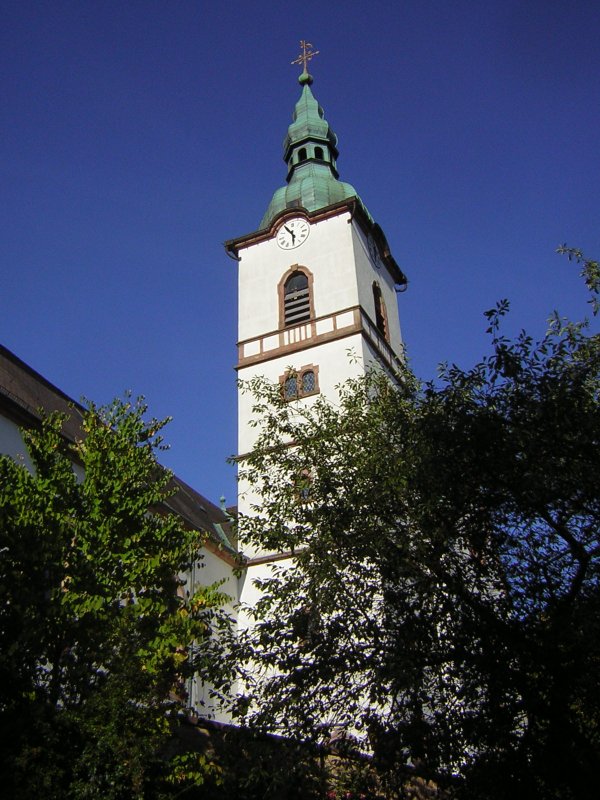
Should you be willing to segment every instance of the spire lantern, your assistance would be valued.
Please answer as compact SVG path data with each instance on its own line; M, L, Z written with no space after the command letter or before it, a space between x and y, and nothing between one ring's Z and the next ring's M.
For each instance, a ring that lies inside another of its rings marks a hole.
M276 191L260 224L261 228L268 227L275 217L284 210L294 207L304 208L308 211L315 211L346 199L357 197L356 190L350 184L339 181L336 160L338 156L337 137L324 116L324 112L312 92L313 77L308 73L307 65L312 58L320 52L303 39L300 43L302 53L291 63L302 66L302 71L298 79L303 90L294 110L293 119L283 143L283 158L287 165L287 184Z

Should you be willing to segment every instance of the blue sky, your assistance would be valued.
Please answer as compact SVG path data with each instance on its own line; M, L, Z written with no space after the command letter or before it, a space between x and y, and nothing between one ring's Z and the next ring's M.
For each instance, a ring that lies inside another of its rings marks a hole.
M236 264L226 256L221 242L256 229L274 190L285 181L281 145L299 90L294 60L302 37L321 51L312 63L313 89L340 141L339 177L353 184L386 234L394 255L410 279L409 291L400 296L401 321L413 367L424 378L433 377L437 362L448 360L468 367L486 351L484 311L505 296L512 301L510 328L540 333L551 310L578 316L586 300L574 268L553 252L561 241L600 257L600 3L526 0L306 2L302 3L180 0L3 1L0 5L0 63L2 134L0 141L0 341L68 394L105 402L129 389L146 396L154 415L175 417L166 435L172 446L164 461L211 500L235 501L235 475L223 460L236 449Z

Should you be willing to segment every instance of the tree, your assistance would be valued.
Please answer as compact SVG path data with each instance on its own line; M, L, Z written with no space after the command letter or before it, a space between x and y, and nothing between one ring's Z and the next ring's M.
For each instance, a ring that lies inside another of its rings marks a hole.
M183 681L194 670L222 685L223 676L213 655L210 632L226 623L218 608L225 598L216 586L206 587L184 600L180 577L202 545L197 531L185 529L180 519L163 511L162 503L172 492L171 475L157 464L156 453L162 446L160 433L166 421L145 421L146 405L125 400L100 409L91 404L83 416L81 439L69 444L60 433L65 418L55 414L43 420L40 426L23 433L35 469L32 473L11 458L0 457L0 715L3 791L8 796L62 798L163 798L201 780L206 769L200 756L179 755L171 745L179 714L184 705ZM84 478L77 478L72 464L83 466Z
M421 384L407 367L392 379L377 371L341 386L337 405L318 399L311 404L284 401L278 389L256 379L246 387L256 395L257 446L241 466L242 477L260 497L252 515L240 521L242 536L264 549L294 552L292 566L275 565L254 613L254 625L242 636L241 647L248 665L246 708L253 723L290 735L357 745L371 754L392 792L401 795L409 777L423 777L456 797L508 798L520 793L531 798L595 798L600 756L600 496L600 414L599 410L600 338L585 322L571 323L553 314L546 335L537 343L524 332L511 341L499 329L509 304L504 301L487 313L492 353L470 370L444 366L439 381ZM581 263L596 315L600 282L598 264L565 247L560 250Z

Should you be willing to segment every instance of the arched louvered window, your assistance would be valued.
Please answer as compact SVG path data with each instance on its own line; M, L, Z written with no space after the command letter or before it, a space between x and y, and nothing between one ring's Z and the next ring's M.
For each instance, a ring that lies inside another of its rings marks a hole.
M296 269L288 278L285 282L283 294L284 318L284 326L289 327L310 320L310 294L308 278L306 274Z
M322 147L316 146L314 150L315 158L322 160L324 159L324 152Z
M298 163L303 162L307 160L307 152L306 148L301 148L298 152Z
M375 319L376 327L385 339L388 340L388 335L387 316L384 302L380 286L377 282L373 282L373 291L375 310Z

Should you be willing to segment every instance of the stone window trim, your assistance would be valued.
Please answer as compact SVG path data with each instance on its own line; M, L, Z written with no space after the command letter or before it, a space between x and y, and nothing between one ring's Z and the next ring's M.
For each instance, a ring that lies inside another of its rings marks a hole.
M283 399L287 402L312 396L320 393L319 380L319 365L307 364L298 369L288 369L284 374L279 377L279 382ZM289 380L295 380L295 390L292 394L288 390L287 385ZM307 383L312 383L312 388L309 389L305 388Z
M298 264L293 264L286 272L279 281L278 288L279 324L279 329L282 330L288 327L294 327L286 325L285 316L285 286L290 277L296 272L300 272L304 274L308 281L309 302L310 316L311 320L315 318L314 303L314 295L313 291L314 277L312 272L305 266Z

